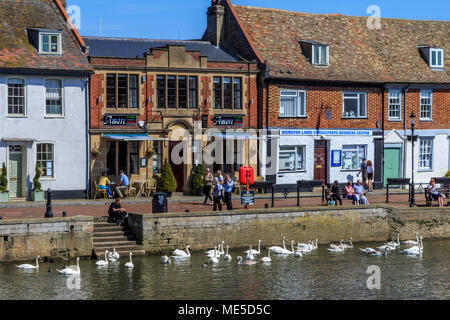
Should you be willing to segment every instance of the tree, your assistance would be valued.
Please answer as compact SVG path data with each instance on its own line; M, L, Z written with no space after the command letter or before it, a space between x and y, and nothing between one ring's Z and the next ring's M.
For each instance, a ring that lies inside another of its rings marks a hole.
M2 192L2 193L7 191L8 180L7 179L7 171L5 163L3 163L2 168L2 172L0 176L0 192Z
M39 183L39 179L41 175L41 169L38 163L36 163L35 170L35 175L33 181L34 188L33 190L37 192L43 191L41 189L41 186L42 188L40 181Z
M177 187L177 182L173 174L170 164L166 161L165 161L162 167L160 180L158 180L157 187L158 192L162 192L171 193L176 191Z
M445 177L450 178L450 170L446 172Z
M205 167L203 164L198 164L200 165L195 166L191 182L192 184L192 189L195 191L200 190L204 187L204 183Z

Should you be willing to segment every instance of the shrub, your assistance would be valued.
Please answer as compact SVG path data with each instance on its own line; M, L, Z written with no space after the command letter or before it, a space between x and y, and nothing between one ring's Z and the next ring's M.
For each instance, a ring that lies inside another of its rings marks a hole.
M2 168L2 172L0 176L0 192L6 192L7 190L8 183L7 176L7 171L5 163L3 163Z
M170 164L166 161L165 161L162 167L160 180L158 180L157 189L158 192L164 192L168 193L175 192L177 188L177 182L173 174Z
M42 191L41 188L42 187L40 181L39 183L39 179L41 175L41 169L38 163L36 163L35 170L35 177L34 175L33 182L34 188L33 190L38 192Z
M195 166L191 182L192 184L192 189L195 191L203 189L204 185L205 166L202 164L198 164L200 165Z
M445 174L445 177L450 178L450 170L446 172L448 173Z

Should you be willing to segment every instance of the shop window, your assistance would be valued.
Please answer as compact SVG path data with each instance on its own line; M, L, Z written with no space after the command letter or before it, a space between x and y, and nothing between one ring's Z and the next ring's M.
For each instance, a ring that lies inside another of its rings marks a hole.
M138 174L139 172L139 143L136 141L132 142L129 142L129 147L130 163L129 161L130 167L129 174Z
M300 171L305 170L305 166L306 146L281 146L279 156L279 171Z
M8 79L8 116L25 116L25 81L22 79Z
M345 170L359 170L362 159L367 157L367 146L363 145L346 145L348 146L343 146L342 159L342 169Z
M160 141L154 141L153 144L154 155L153 156L153 172L154 174L158 174L161 173L162 161L162 142Z
M106 102L107 108L138 108L139 102L139 88L138 75L134 74L106 74Z
M36 153L37 164L41 167L42 177L53 178L54 176L54 145L52 144L48 144L44 143L42 144L37 144L37 155Z
M127 174L128 174L127 165L127 156L128 152L127 147L127 142L120 142L122 141L118 142L118 171L122 170Z
M63 94L62 81L55 79L49 79L45 81L46 97L46 112L45 110L47 116L63 116L63 109L62 105L63 101Z
M367 106L366 93L343 93L343 118L367 118Z
M116 167L116 141L112 141L114 142L108 142L107 161L107 174L110 175L115 175L117 174Z

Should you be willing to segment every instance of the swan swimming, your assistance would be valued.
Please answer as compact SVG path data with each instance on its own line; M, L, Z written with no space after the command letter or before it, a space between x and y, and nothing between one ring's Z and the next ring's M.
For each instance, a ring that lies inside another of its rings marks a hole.
M421 255L423 252L423 237L420 237L419 242L420 242L419 245L411 247L411 248L406 249L400 252L403 254L414 255Z
M263 257L261 260L261 262L268 263L270 263L272 261L270 255L270 250L271 252L270 248L268 251L268 255L267 257Z
M252 246L250 244L250 250L246 251L246 260L254 260L255 258L253 254Z
M280 254L283 250L287 250L286 249L285 243L286 237L282 236L284 237L282 237L283 247L275 246L273 246L269 248L272 252L276 254Z
M132 252L130 252L129 255L130 261L125 264L125 267L130 268L134 268L134 265L132 261Z
M372 251L368 253L366 253L370 256L387 256L389 249L388 251L388 246L386 246L384 250L384 252L380 251Z
M298 250L294 252L294 257L303 257L303 255L301 249L300 244L298 244L297 249ZM306 252L309 252L313 250L309 248L305 248L302 250L306 250Z
M419 240L419 234L420 233L416 232L416 238L415 242L414 240L407 240L402 242L403 244L418 245L419 245L420 241Z
M231 261L232 259L231 255L229 255L229 247L227 244L226 253L223 258L225 259L223 260Z
M80 267L79 266L79 262L80 258L78 256L76 260L77 262L77 264L75 269L73 268L67 267L69 268L64 268L63 270L59 270L57 269L58 272L63 275L80 275L81 273Z
M22 270L38 269L39 267L39 261L38 261L40 257L41 256L37 256L35 262L36 260L36 265L27 264L23 264L18 266L15 266Z
M182 250L178 249L177 248L174 252L173 250L173 256L177 258L186 258L191 257L189 250L191 248L190 245L187 245L186 250L186 252Z
M209 261L214 264L220 263L219 262L219 261L217 257L217 247L215 247L214 251L214 255L212 258L211 256Z
M352 240L353 240L351 236L350 236L349 240L349 244L345 244L344 242L343 247L345 249L353 249L353 245Z
M243 259L240 255L239 257L238 255L237 260L238 265L254 265L258 263L257 261L253 260L249 260L243 261Z
M100 260L96 262L96 265L99 266L104 266L108 265L108 260L107 255L109 252L110 251L106 250L104 256L105 254L104 258L105 256L105 260Z
M249 254L249 251L251 251L251 254L254 255L259 255L261 252L261 240L259 240L258 243L258 250L251 249L244 252L244 253Z
M338 253L343 253L345 250L343 246L343 240L341 240L341 242L340 246L334 246L327 249L329 252Z
M166 265L170 265L171 263L171 259L167 256L165 255L161 257L160 262L160 263Z

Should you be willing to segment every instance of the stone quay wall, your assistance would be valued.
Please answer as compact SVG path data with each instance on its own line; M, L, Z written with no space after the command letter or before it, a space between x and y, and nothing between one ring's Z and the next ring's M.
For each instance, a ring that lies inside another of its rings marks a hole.
M0 261L17 261L32 260L37 256L54 258L63 257L90 256L93 248L93 236L94 218L86 216L76 216L76 217L44 219L8 220L0 221Z

